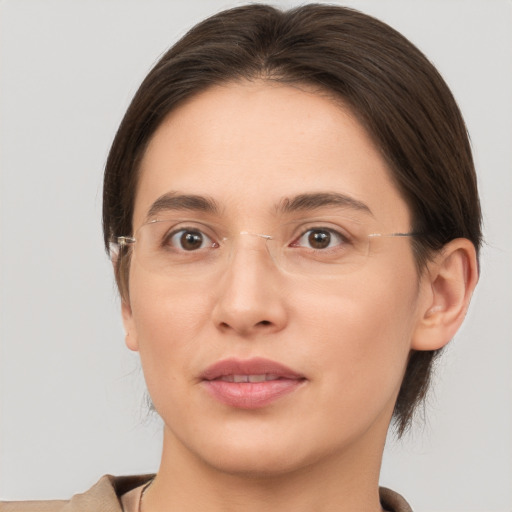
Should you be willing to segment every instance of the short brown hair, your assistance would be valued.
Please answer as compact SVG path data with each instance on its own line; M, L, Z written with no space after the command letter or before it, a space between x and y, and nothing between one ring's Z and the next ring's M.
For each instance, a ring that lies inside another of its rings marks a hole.
M307 84L320 88L348 105L368 131L388 164L396 184L410 208L413 220L412 231L424 234L412 240L419 272L428 258L452 239L463 237L472 241L478 251L481 241L481 215L474 166L466 128L458 107L447 85L434 67L420 51L398 32L376 19L349 8L328 5L312 4L284 11L265 5L249 5L221 12L196 25L161 58L142 83L126 113L113 142L105 168L103 210L104 239L107 250L112 236L132 234L132 220L139 164L150 139L165 117L181 102L215 84L233 80L258 79ZM412 351L395 407L394 418L400 436L406 430L416 407L423 399L427 391L433 362L439 351ZM121 254L116 263L116 280L123 299L128 301L128 279L129 253Z

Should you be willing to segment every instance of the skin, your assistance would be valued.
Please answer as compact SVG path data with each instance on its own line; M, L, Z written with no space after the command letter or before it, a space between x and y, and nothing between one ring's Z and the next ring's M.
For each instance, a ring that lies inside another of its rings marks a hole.
M430 270L418 276L408 238L392 238L378 241L363 267L333 280L308 281L293 278L278 269L257 240L241 240L226 271L214 279L173 286L132 259L129 280L130 297L122 305L128 348L139 351L149 392L164 423L164 445L160 471L144 498L144 510L252 511L257 510L332 511L381 510L378 495L378 478L386 433L411 348L430 349L449 341L463 317L477 273L470 242L456 240L431 266ZM409 232L411 221L408 207L390 178L390 172L371 139L350 111L331 99L307 88L257 81L215 86L189 100L169 115L155 133L143 159L133 218L135 230L146 221L149 209L162 194L171 192L209 196L222 206L215 215L189 211L186 217L222 223L232 232L268 233L281 219L274 206L298 194L314 192L340 192L368 205L373 215L351 212L375 233ZM305 376L304 385L262 409L248 410L230 407L213 399L203 388L199 376L209 365L226 358L264 357L282 363ZM449 323L442 315L451 312Z

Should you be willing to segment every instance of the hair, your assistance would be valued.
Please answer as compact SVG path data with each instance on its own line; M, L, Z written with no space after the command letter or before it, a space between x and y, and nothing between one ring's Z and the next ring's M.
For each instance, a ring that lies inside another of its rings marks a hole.
M104 241L108 252L112 236L132 234L132 220L140 163L149 141L166 116L182 102L213 85L233 81L258 79L313 86L342 101L356 116L368 132L387 163L395 183L410 208L413 232L422 234L413 238L412 244L419 273L425 267L425 263L450 240L461 237L469 239L479 251L481 240L481 216L475 171L467 131L459 109L448 87L436 69L420 51L398 32L381 21L352 9L332 5L312 4L285 11L259 4L239 7L218 13L198 24L164 54L144 80L134 97L118 129L107 160L104 179L103 212ZM434 360L440 351L412 351L393 413L399 437L408 429L416 406L426 397ZM115 263L115 276L122 299L129 300L128 274L130 253L122 249Z

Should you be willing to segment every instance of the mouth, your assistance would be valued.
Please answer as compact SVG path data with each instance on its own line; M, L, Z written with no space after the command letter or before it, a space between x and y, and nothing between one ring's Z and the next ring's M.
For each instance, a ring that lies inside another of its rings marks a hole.
M279 380L281 377L275 374L269 374L251 375L240 374L236 375L225 375L217 379L225 382L246 383L251 382L251 383L258 382L263 382Z
M300 388L307 380L304 375L300 374L281 364L267 359L255 358L247 360L227 359L218 362L206 369L200 376L202 384L211 397L222 403L231 407L245 409L256 409L265 407Z

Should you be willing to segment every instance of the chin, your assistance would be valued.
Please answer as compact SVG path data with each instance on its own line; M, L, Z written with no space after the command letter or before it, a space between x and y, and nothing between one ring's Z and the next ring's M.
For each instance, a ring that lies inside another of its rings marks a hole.
M229 475L246 477L258 479L275 478L283 475L301 471L332 454L333 450L326 446L318 445L318 440L308 442L305 436L295 435L291 432L283 433L276 433L266 436L250 436L247 430L243 434L232 436L219 434L218 439L211 436L198 443L196 437L194 445L188 447L200 462L217 471Z
M274 450L268 449L263 450L257 447L253 450L246 448L243 450L225 450L220 454L213 455L209 457L203 455L203 459L209 466L218 471L229 475L247 477L256 479L275 478L281 475L289 474L300 470L310 465L299 457L291 457L289 452L284 453L278 449Z

